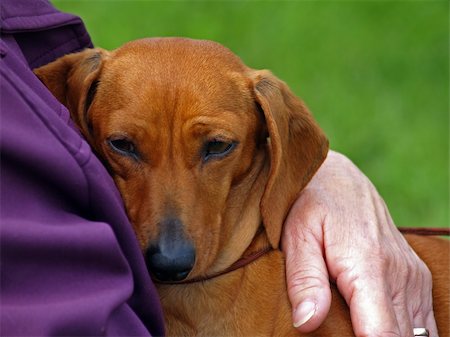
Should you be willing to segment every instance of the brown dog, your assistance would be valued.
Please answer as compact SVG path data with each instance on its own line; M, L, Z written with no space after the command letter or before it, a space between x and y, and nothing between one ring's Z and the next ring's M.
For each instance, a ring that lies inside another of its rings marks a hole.
M168 336L296 336L300 334L292 327L291 310L286 291L283 255L278 249L283 221L291 204L326 157L328 146L327 140L302 102L294 96L286 85L269 72L250 69L228 50L214 42L172 38L141 40L129 43L112 52L94 49L66 56L37 70L36 74L63 104L67 106L80 130L110 170L121 193L153 278L157 281L166 319ZM411 243L434 274L434 305L441 336L448 336L449 298L448 241L411 236ZM326 321L312 336L353 336L347 305L334 289L334 298L330 314ZM173 284L215 275L235 264L242 257L252 257L255 252L263 255L251 263L232 272L206 280L189 283ZM269 246L270 252L263 254Z

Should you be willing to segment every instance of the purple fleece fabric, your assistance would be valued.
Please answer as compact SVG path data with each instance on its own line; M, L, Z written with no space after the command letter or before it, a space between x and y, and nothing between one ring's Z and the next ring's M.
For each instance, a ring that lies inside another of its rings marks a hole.
M1 151L1 306L0 336L100 335L145 336L163 334L163 321L157 294L147 272L144 261L116 187L107 172L71 123L67 109L59 103L30 70L65 54L91 47L91 41L79 17L59 12L44 0L1 0L0 82L1 86L1 117L0 121Z

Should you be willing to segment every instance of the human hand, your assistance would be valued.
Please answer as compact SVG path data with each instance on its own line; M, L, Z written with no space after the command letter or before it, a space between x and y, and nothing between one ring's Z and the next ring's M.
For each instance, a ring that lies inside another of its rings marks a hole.
M341 294L349 306L354 333L358 336L413 336L413 327L427 327L431 336L437 336L437 330L432 307L432 283L430 271L410 247L396 228L385 204L373 185L355 165L343 155L330 151L326 160L292 207L285 223L282 244L286 257L286 271L289 296L292 304L294 325L302 332L309 332L318 328L327 316L331 301L330 281L335 282Z

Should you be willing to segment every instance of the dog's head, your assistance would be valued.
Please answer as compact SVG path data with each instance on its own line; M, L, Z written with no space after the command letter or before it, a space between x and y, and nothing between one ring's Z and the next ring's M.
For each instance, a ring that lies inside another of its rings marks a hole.
M162 280L179 280L220 270L238 259L249 244L262 221L272 247L278 248L282 224L291 204L325 158L328 148L327 140L304 105L285 84L269 72L250 69L226 48L214 42L172 38L135 40L112 52L99 49L92 49L66 56L35 71L38 77L69 110L78 127L108 168L121 192L128 213L149 266L156 277Z

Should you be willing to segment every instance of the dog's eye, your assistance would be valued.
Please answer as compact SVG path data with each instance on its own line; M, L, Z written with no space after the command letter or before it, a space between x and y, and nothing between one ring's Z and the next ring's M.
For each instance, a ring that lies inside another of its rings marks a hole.
M205 145L204 156L205 161L214 157L222 157L226 155L231 152L234 148L236 144L235 142L227 142L215 140L206 143Z
M112 149L120 154L130 156L137 158L138 154L135 145L129 140L125 138L118 138L114 139L109 139L108 142L110 146Z

